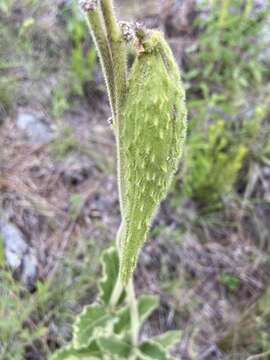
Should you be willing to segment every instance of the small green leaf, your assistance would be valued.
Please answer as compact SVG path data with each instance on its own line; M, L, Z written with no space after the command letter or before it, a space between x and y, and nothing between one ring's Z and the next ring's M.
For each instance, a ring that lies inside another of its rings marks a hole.
M228 287L230 289L228 290L234 291L238 289L240 285L241 282L239 278L233 275L226 273L222 273L219 278L220 283Z
M130 354L132 350L132 345L121 338L114 335L113 336L100 338L97 341L101 350L105 353L116 359L128 359Z
M166 352L164 348L160 345L149 340L142 343L139 347L139 356L140 360L172 360L172 359Z
M161 346L167 350L168 350L178 342L180 341L181 337L181 331L173 330L172 331L168 331L165 333L158 336L152 338L151 340L156 343L160 344Z
M147 320L147 319L151 314L159 305L159 299L157 296L149 295L142 295L138 300L138 309L140 318L140 322L142 323Z
M118 321L116 323L114 327L114 331L117 335L118 334L125 332L129 329L130 329L130 314L129 307L128 305L123 308L120 309L117 313L118 317Z
M89 346L83 348L77 349L71 346L66 347L55 352L50 359L51 360L93 360L102 359L101 355L100 350L96 342L92 342Z
M82 197L79 193L75 193L70 195L69 204L69 214L72 219L75 220L79 217L82 205Z
M21 26L19 34L20 34L21 37L29 28L33 27L34 23L35 25L35 20L32 18L28 18L24 20Z
M143 295L138 298L137 303L138 301L138 309L140 321L141 326L151 314L158 306L159 305L159 301L158 297L149 295ZM125 306L127 307L121 309L118 313L119 320L118 321L115 325L114 329L115 333L119 334L119 333L127 331L130 327L130 311L128 306Z
M74 325L74 347L79 348L88 344L97 337L100 331L103 335L111 331L109 330L113 328L114 321L117 320L109 313L107 311L106 307L95 304L91 304L93 305L86 306L82 313L77 318Z
M117 250L113 247L111 247L103 252L101 259L102 266L103 270L103 276L99 284L100 294L100 299L104 305L108 305L109 304L114 287L117 281L119 270L119 260ZM123 301L123 297L122 296L121 301Z

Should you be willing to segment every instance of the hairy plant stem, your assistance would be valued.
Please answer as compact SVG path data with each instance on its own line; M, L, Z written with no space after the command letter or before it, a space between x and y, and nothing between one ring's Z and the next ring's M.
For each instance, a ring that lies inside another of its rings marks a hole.
M223 0L222 2L220 14L219 21L219 27L222 29L225 25L228 15L229 9L231 4L231 0Z
M130 307L131 330L131 332L132 342L134 346L135 347L136 347L138 343L138 339L140 324L139 318L138 307L136 296L134 288L133 278L132 277L129 281L127 288L129 305Z
M126 50L126 46L122 34L120 27L116 19L113 6L113 0L101 0L101 7L103 14L111 51L114 69L115 84L116 100L116 106L119 116L119 112L122 104L122 101L126 93L127 83L127 71ZM119 121L122 119L118 119L118 123ZM118 124L119 126L122 124Z
M244 15L247 19L250 14L252 10L253 6L253 0L247 0L246 3L244 11Z
M115 134L117 149L118 184L119 188L119 196L121 212L123 218L125 202L125 186L123 157L120 135L120 130L122 125L123 119L121 111L122 104L127 91L127 65L126 46L122 35L121 30L116 18L112 0L101 0L101 9L103 14L105 26L107 33L112 58L114 74L115 94L115 99L116 117L114 125Z
M116 282L114 285L114 288L111 296L110 303L111 308L112 308L116 307L118 303L123 291L123 287L120 276L120 272L119 271L118 276ZM120 228L119 228L116 240L116 245L118 253L119 259L120 257L120 243L121 229L121 225Z
M100 0L100 7L93 11L89 11L87 14L90 29L98 51L108 91L113 117L113 123L117 147L118 170L119 197L122 219L124 218L125 204L125 180L123 171L124 165L119 159L123 159L120 135L120 129L124 120L121 113L121 109L127 90L127 75L126 46L122 36L121 30L115 16L113 6L112 0ZM139 321L138 309L136 297L134 289L133 279L131 279L126 289L127 292L130 312L132 341L135 347L138 341ZM123 286L121 282L120 276L118 276L110 302L111 307L116 306L120 298L123 291ZM118 232L116 243L120 259L120 248L121 238L125 230L122 223Z
M115 308L117 305L122 294L123 290L123 287L119 273L117 279L117 280L114 286L113 292L110 301L110 306L111 308Z
M101 11L98 7L98 9L87 12L87 17L89 28L97 50L99 57L107 89L110 105L112 112L113 120L116 121L116 98L115 89L114 70L111 50L107 36Z
M137 346L140 324L139 317L137 299L136 301L136 296L134 288L133 277L132 277L129 282L126 288L128 298L130 314L131 326L131 332L132 342L135 348ZM110 300L110 305L112 308L116 306L121 296L123 291L123 287L120 275L120 271ZM120 248L121 236L123 236L123 225L121 225L118 232L116 243L119 256L120 258Z

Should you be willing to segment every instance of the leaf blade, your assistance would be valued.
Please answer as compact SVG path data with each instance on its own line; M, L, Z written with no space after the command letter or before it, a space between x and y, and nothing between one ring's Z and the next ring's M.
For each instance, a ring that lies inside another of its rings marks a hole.
M165 349L162 348L162 346L156 343L151 340L150 340L143 342L139 347L139 354L140 360L172 360L172 358L166 353Z
M182 332L177 330L170 330L172 331L167 331L167 332L158 336L152 338L151 340L156 343L157 343L167 350L168 350L178 342L180 341L181 336Z
M142 325L156 308L157 308L159 304L159 300L157 296L147 295L143 295L139 297L137 301L138 305L138 309L140 324ZM117 321L114 327L114 329L115 333L118 334L122 333L126 331L130 328L131 324L130 315L130 310L128 306L126 306L118 311L117 315L118 317L118 323Z
M89 346L78 349L75 348L71 345L61 349L55 352L50 358L50 360L94 360L101 359L101 355L100 350L96 342L92 342Z
M77 318L73 327L74 329L74 347L78 349L79 348L88 344L96 337L99 330L103 332L109 331L109 328L112 328L114 321L116 321L115 317L108 313L107 308L104 306L96 304L92 304L85 307L83 311Z

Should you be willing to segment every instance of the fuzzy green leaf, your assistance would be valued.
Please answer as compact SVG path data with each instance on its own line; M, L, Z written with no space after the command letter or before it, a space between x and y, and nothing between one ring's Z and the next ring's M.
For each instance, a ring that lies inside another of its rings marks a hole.
M103 276L99 284L100 298L101 302L105 305L109 304L114 287L117 281L119 270L119 259L117 251L114 246L110 248L105 250L102 254L101 259ZM123 302L123 294L121 298L119 302Z
M120 359L128 359L130 353L131 353L132 349L132 345L119 337L112 335L113 336L100 338L97 341L102 351L103 352L111 356L111 358Z
M75 348L79 348L88 344L93 340L97 338L101 334L103 336L110 333L116 320L117 319L107 312L107 307L96 304L91 304L93 305L86 306L81 314L77 318L74 325L74 344Z
M138 308L141 325L143 322L147 320L147 319L151 314L159 305L159 299L157 296L149 295L142 295L138 300Z
M158 306L159 304L159 300L157 296L145 295L143 295L138 298L137 303L138 301L138 310L140 322L141 326L151 314ZM131 325L130 316L130 311L129 306L126 306L126 307L120 310L117 315L118 315L119 319L115 325L114 328L115 333L119 334L120 333L127 332Z
M117 279L119 268L119 261L117 252L115 248L111 247L103 252L101 258L102 267L103 273L103 277L100 282L99 286L100 290L100 297L101 301L105 304L109 303L112 292Z
M121 277L123 284L127 284L135 268L140 248L147 236L150 224L162 199L166 196L174 174L177 168L182 153L186 132L186 116L185 91L180 79L179 70L171 51L161 33L157 31L152 31L143 43L139 53L132 68L128 86L128 94L122 110L124 120L120 132L120 163L122 164L121 183L122 191L124 191L124 208L122 230L120 238L121 250Z
M165 349L159 344L155 343L150 340L142 343L139 347L139 356L140 360L172 360L172 359L167 353Z
M167 331L167 332L158 336L152 338L151 340L156 343L160 344L161 346L167 350L168 350L178 342L180 341L181 337L181 331L175 330L170 330L172 331Z
M94 340L89 346L78 349L74 348L73 346L69 346L59 350L53 354L50 360L93 360L102 359L100 350L96 342Z

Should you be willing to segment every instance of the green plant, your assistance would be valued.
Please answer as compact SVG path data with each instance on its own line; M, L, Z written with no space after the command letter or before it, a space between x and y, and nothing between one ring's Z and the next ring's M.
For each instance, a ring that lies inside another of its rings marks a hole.
M65 90L65 86L64 82L60 82L53 92L52 103L52 112L53 116L57 118L61 116L69 107L69 104L67 99L67 95Z
M71 195L69 201L69 213L71 218L75 220L76 220L80 213L81 208L82 204L82 198L80 194L76 193L72 194Z
M14 106L13 102L14 100L14 92L16 97L15 83L14 81L10 81L8 78L2 77L0 81L0 124L4 117L11 112Z
M95 289L93 285L96 281L95 276L99 269L98 264L98 255L100 250L92 239L76 239L76 248L71 247L66 256L57 263L57 269L53 270L54 274L43 283L38 281L35 293L31 294L17 281L15 281L5 261L3 241L0 234L0 360L20 360L26 358L33 358L32 353L38 352L39 356L43 356L47 359L51 349L57 344L63 342L63 337L71 333L71 327L75 313L78 313L82 308L80 304L86 297L93 296ZM101 232L100 242L102 243L103 239ZM46 342L53 337L52 341Z
M163 335L155 337L150 340L146 340L134 348L131 339L131 316L129 308L126 304L128 293L123 289L115 304L115 299L114 286L117 281L119 272L119 260L117 252L115 248L109 248L103 252L102 258L103 276L99 282L99 296L97 302L85 307L84 311L78 316L74 325L73 341L69 346L60 350L52 356L52 360L71 359L132 359L170 359L167 352L169 348L179 341L180 335L180 331L170 331ZM140 325L147 319L158 305L158 298L154 296L141 295L137 300L138 313Z
M247 152L246 146L242 143L237 143L231 136L231 131L226 125L225 120L219 120L210 125L205 133L201 132L192 135L189 141L187 154L187 160L188 166L184 180L183 189L184 193L198 201L204 205L211 206L215 205L219 202L221 197L231 192L239 171L242 166L244 158Z
M67 56L67 65L56 86L53 91L52 102L52 112L53 116L58 118L62 116L64 112L70 108L71 101L74 96L84 96L86 87L92 86L93 75L96 62L96 50L86 38L87 25L82 14L78 8L75 0L73 0L66 4L62 13L65 24L65 32L68 43Z
M9 0L1 0L0 5L0 11L1 11L6 14L7 13L10 11L11 3L11 1Z
M30 344L36 339L42 337L45 333L47 329L42 323L37 324L33 321L31 321L31 316L38 303L42 302L39 291L34 295L29 294L28 292L13 279L11 272L6 269L2 261L0 264L0 360L18 360L22 359L25 352L25 347Z
M234 275L226 273L222 273L220 276L219 280L221 284L225 285L229 290L234 291L238 289L241 283L240 279Z
M142 296L136 299L132 276L140 248L146 237L150 223L162 199L166 196L173 174L177 168L184 144L186 128L186 118L185 95L179 72L171 51L161 33L157 31L151 31L141 27L132 28L126 23L120 26L115 17L112 0L82 0L81 4L86 16L100 59L107 87L112 113L112 123L117 145L118 173L119 192L122 221L116 241L116 247L105 251L102 259L104 276L100 283L99 301L87 307L77 319L74 326L74 334L72 344L53 355L53 360L68 359L171 359L168 350L179 338L179 332L170 332L155 338L141 342L138 337L141 325L157 305L156 297ZM127 67L126 41L131 39L137 53L132 69L128 72Z
M72 79L70 79L69 84L72 83L72 92L79 95L83 95L83 85L88 82L92 80L93 74L93 70L96 60L96 52L94 47L85 46L85 41L86 25L84 19L82 15L78 10L77 5L73 0L71 6L71 13L66 16L66 25L67 33L69 37L71 44L71 75Z
M121 236L120 240L122 249L122 265L121 274L124 284L128 281L135 266L140 246L147 234L150 221L157 207L166 194L174 173L177 169L178 161L181 154L186 131L185 120L186 112L184 102L184 91L181 85L178 68L174 61L170 50L159 32L153 32L142 44L143 50L134 63L130 79L127 99L124 105L124 116L122 138L124 163L126 167L121 175L127 177L124 196L126 201ZM139 90L144 83L143 91Z
M53 154L56 158L60 158L60 159L65 157L71 152L77 149L79 146L78 142L74 135L73 130L70 126L67 125L63 126L60 125L59 134L57 138L51 143L50 147Z
M268 130L262 131L266 115L265 110L269 103L269 95L265 94L266 85L269 81L269 59L263 55L265 50L268 46L263 36L263 30L269 14L269 4L264 10L259 8L251 12L251 1L234 0L210 1L202 1L202 10L208 9L207 16L200 16L196 18L195 24L198 28L198 42L187 51L186 69L184 73L189 95L188 107L190 114L190 135L187 140L186 163L184 170L185 174L181 193L197 201L199 207L205 210L213 210L223 207L222 198L229 194L234 194L240 171L248 167L251 158L261 158L264 151ZM242 182L247 181L244 175ZM256 37L262 40L256 42Z
M227 99L233 101L236 94L241 95L241 92L247 90L252 83L253 88L261 84L263 80L269 73L269 64L260 55L267 45L262 35L263 29L269 13L269 3L266 10L259 10L250 15L248 8L243 6L244 1L240 0L225 0L221 2L217 1L211 8L207 17L197 18L196 23L201 31L198 35L198 47L189 50L192 52L196 51L196 56L189 57L188 66L189 70L185 75L186 79L192 81L192 89L194 93L199 92L206 98L211 97L211 94L219 94L223 100ZM201 7L206 7L209 1L207 0L202 3ZM262 39L258 42L253 41L258 37ZM253 46L249 46L252 42Z
M270 313L269 290L269 284L264 291L260 294L256 302L249 306L243 312L236 323L234 323L218 342L219 347L223 352L224 354L228 355L232 353L232 349L241 349L241 353L244 358L248 360L265 359L269 359L270 349L270 342L269 329ZM229 279L231 275L229 275Z

